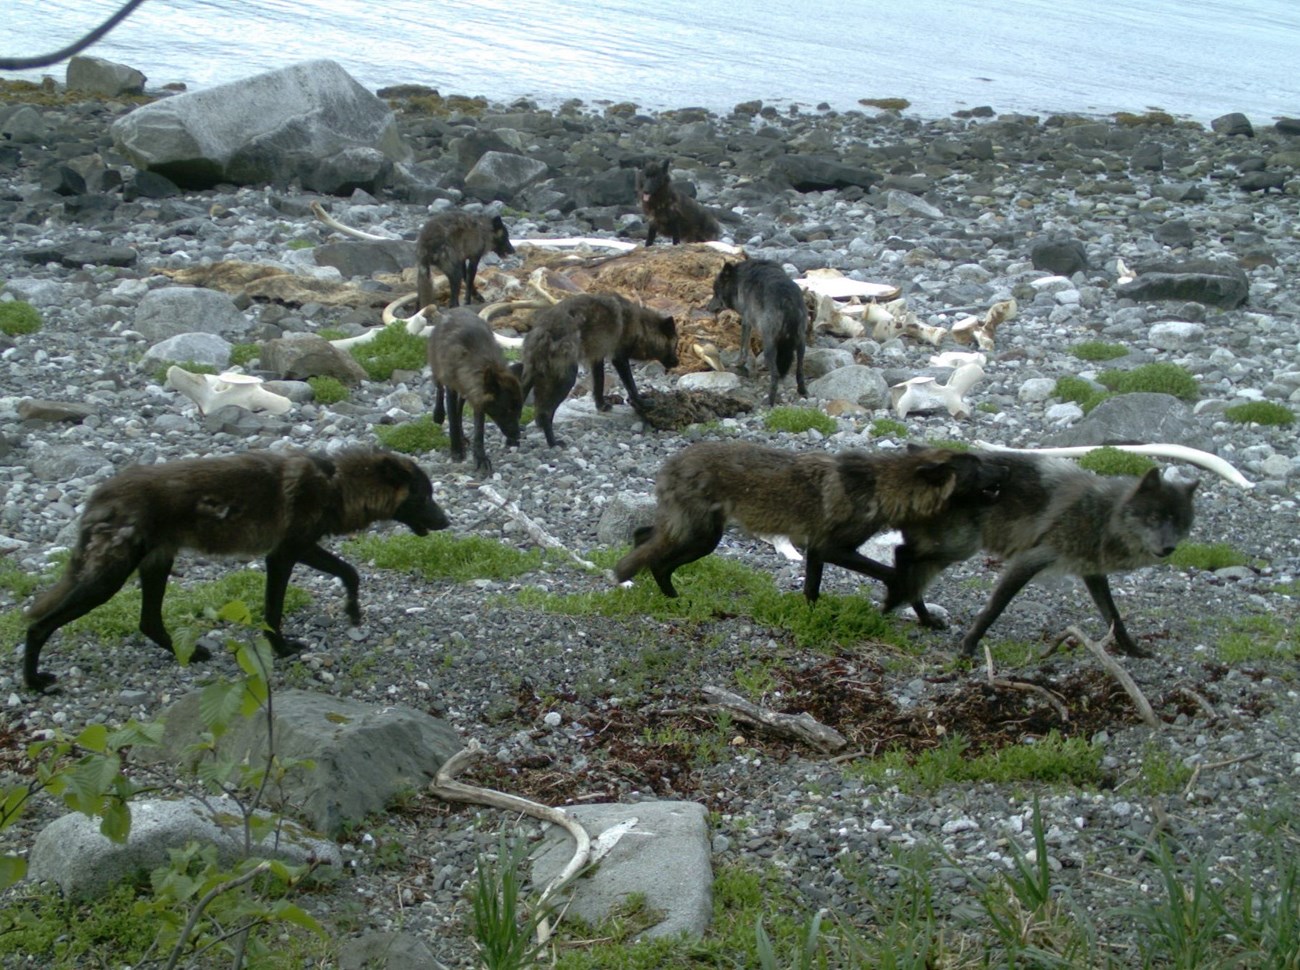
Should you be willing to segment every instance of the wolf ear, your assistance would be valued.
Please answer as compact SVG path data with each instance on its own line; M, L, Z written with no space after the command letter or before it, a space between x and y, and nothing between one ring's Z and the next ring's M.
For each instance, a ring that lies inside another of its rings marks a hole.
M1151 494L1158 493L1163 487L1164 483L1159 466L1146 471L1135 490L1136 494Z
M659 166L662 175L666 178L668 177L670 168L670 159L664 157Z
M380 452L376 466L381 478L388 483L395 486L408 484L413 476L414 463L409 460L391 452Z
M943 485L954 476L953 464L946 460L937 460L920 463L916 469L916 476L929 485Z
M506 228L500 215L493 215L491 224L493 229L505 232Z
M660 317L659 326L662 335L670 337L675 337L677 332L676 329L675 319L671 316Z

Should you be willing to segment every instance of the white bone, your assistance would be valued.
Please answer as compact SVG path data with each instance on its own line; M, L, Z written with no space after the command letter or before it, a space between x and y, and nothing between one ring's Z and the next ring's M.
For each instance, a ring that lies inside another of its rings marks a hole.
M1034 449L1021 449L1002 446L978 440L975 446L988 450L1067 457L1076 457L1104 447L1110 447L1130 453L1183 461L1203 468L1244 489L1250 489L1255 486L1243 474L1227 461L1211 453L1185 446L1165 443L1155 443L1143 445L1109 445L1075 446Z
M891 402L899 417L903 418L911 411L946 409L953 417L968 417L972 410L965 400L966 392L983 378L984 372L978 363L966 363L954 370L946 384L940 385L933 377L919 376L891 387Z
M283 414L293 406L289 398L262 388L263 379L250 375L227 373L218 375L194 374L174 365L167 370L166 384L193 401L202 415L224 406L236 406L251 411L263 410L276 415Z

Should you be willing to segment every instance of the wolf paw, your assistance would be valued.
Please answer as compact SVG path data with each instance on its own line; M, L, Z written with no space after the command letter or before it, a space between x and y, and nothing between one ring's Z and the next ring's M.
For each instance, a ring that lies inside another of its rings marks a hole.
M27 677L26 682L29 688L39 693L55 693L59 690L54 687L58 679L55 675L42 672L38 672Z

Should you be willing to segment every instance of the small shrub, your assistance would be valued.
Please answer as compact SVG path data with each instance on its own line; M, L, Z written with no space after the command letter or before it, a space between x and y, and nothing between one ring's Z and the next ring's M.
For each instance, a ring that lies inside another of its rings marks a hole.
M926 445L933 448L944 449L960 452L966 452L971 449L971 445L966 442L954 439L936 439L925 441Z
M1179 365L1163 362L1144 365L1125 371L1106 371L1098 376L1098 382L1117 393L1147 392L1168 394L1184 400L1196 400L1199 396L1199 384L1195 376Z
M1184 542L1179 544L1167 561L1178 569L1195 568L1208 571L1244 565L1249 561L1245 555L1225 543L1205 544Z
M1113 476L1141 476L1158 465L1145 456L1128 452L1112 447L1102 447L1088 453L1078 459L1078 466L1102 475Z
M427 366L427 339L408 333L403 322L397 321L382 330L373 340L350 348L350 352L366 371L372 381L388 380L394 370L420 371Z
M1085 379L1073 376L1066 376L1058 379L1054 391L1055 396L1066 402L1078 403L1085 413L1090 411L1103 400L1111 395L1105 390L1101 390Z
M441 425L435 423L430 415L422 415L416 419L393 425L375 425L374 430L376 435L385 447L408 454L422 454L447 448L449 443L447 436Z
M907 427L903 422L887 418L882 418L874 421L870 427L869 434L873 437L883 437L890 436L899 438L906 437Z
M1117 359L1128 355L1128 350L1121 345L1094 340L1082 342L1073 346L1070 350L1073 356L1088 362L1099 362Z
M232 346L229 361L230 365L243 367L260 357L261 347L260 343L239 343Z
M326 405L335 404L345 400L349 397L349 390L343 383L336 378L328 376L315 376L307 378L307 382L312 389L315 402Z
M776 432L799 433L809 430L816 430L824 435L834 434L838 427L836 420L817 408L790 406L772 408L765 417L764 424L767 430Z
M1245 424L1250 423L1274 426L1289 426L1295 422L1295 415L1290 409L1278 403L1263 401L1252 401L1231 406L1225 409L1224 416L1227 420Z
M42 321L40 312L28 302L17 300L13 301L0 302L0 331L9 337L32 334L41 329Z

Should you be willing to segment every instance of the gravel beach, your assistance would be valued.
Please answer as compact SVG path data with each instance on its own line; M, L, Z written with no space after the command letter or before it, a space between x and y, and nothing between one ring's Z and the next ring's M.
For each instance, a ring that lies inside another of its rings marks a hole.
M1182 365L1199 385L1183 421L1185 436L1233 463L1255 486L1246 491L1205 470L1168 462L1173 474L1200 479L1190 542L1231 546L1246 563L1213 571L1160 565L1111 578L1127 627L1155 656L1124 662L1164 725L1146 728L1118 686L1078 647L1041 655L1071 625L1098 639L1105 632L1081 583L1038 581L1018 596L987 637L1002 676L1044 685L1063 698L1070 720L1033 694L988 687L984 670L953 666L954 644L990 592L999 564L980 555L940 576L927 597L949 614L951 630L929 630L896 616L905 648L869 641L816 650L742 612L698 622L568 615L525 605L519 594L604 591L611 579L556 556L517 580L433 581L360 563L364 624L349 628L337 584L301 568L293 578L313 599L286 622L311 651L276 668L280 683L381 704L399 702L441 717L488 752L471 777L551 804L683 797L710 809L715 863L782 872L803 905L871 925L853 873L877 870L887 882L898 848L937 845L954 864L937 881L936 913L968 912L977 881L1007 870L1038 798L1056 879L1088 913L1122 965L1139 965L1135 925L1116 913L1159 888L1148 846L1156 832L1170 837L1178 858L1270 884L1278 844L1294 846L1300 781L1300 518L1300 450L1292 427L1233 423L1223 411L1246 400L1300 403L1300 136L1269 127L1212 130L1151 115L1102 118L1004 116L992 110L932 121L885 109L775 111L753 102L723 116L695 109L648 115L629 105L444 104L432 114L401 91L388 93L416 159L375 192L327 199L292 185L149 193L112 146L107 126L131 106L104 100L38 102L40 137L0 143L0 300L26 299L42 314L39 332L0 338L0 554L25 574L49 572L92 488L126 465L264 447L376 444L374 427L416 420L433 405L428 371L361 383L337 406L304 400L287 413L220 423L159 382L135 313L144 295L175 284L164 272L235 260L318 274L314 249L341 238L310 215L317 198L344 224L412 241L433 207L484 204L465 192L466 161L499 142L548 165L547 176L486 211L501 212L514 239L595 235L642 241L646 227L626 186L640 161L667 156L705 204L723 213L726 239L797 274L824 268L897 286L921 322L943 326L1014 297L1020 310L998 329L967 417L910 412L902 434L872 427L891 410L796 398L792 378L781 385L782 403L816 404L837 415L835 433L767 431L764 374L744 379L751 410L676 431L648 429L625 404L557 426L568 447L550 449L534 426L515 451L489 426L490 485L571 550L585 556L605 547L597 528L610 505L651 493L658 464L691 441L727 437L808 449L891 448L926 439L1032 448L1058 444L1085 416L1053 393L1056 380L1158 362ZM477 966L465 927L475 859L505 831L534 840L538 824L417 794L350 837L345 877L304 902L344 939L372 929L400 929L421 938L446 967ZM683 714L707 684L738 691L775 710L808 710L869 756L902 741L914 752L956 732L996 745L1034 742L1052 728L1100 746L1104 781L1099 786L978 782L923 793L863 777L852 758L834 759L743 726L711 756L661 738L715 723ZM42 657L63 689L40 697L22 687L17 639L0 671L0 769L22 772L21 748L47 730L151 718L179 695L238 668L228 656L182 668L136 637L112 644L59 632ZM1249 300L1227 309L1192 300L1137 301L1120 293L1119 268L1153 260L1224 260L1244 272ZM478 491L479 478L442 452L417 455L456 531L530 549L524 529ZM378 309L241 300L248 341L378 324ZM936 347L905 336L882 341L817 334L809 354L876 367L889 385L934 369ZM803 570L763 542L730 530L717 553L771 575L780 591L798 592ZM1031 252L1047 239L1071 239L1086 264L1043 285ZM22 823L0 834L0 849L22 851L58 807L42 800ZM879 586L831 566L822 592L881 599ZM193 557L180 560L173 584L215 579L228 567ZM1119 344L1129 355L1097 365L1069 353L1083 340ZM1152 761L1193 769L1177 789L1150 793ZM638 366L640 387L667 393L682 375ZM1249 191L1251 173L1277 174L1274 190ZM701 305L678 328L689 336L708 317ZM30 402L62 402L77 414L47 414ZM0 589L0 611L18 611L25 602ZM14 125L13 102L0 102L0 127Z

